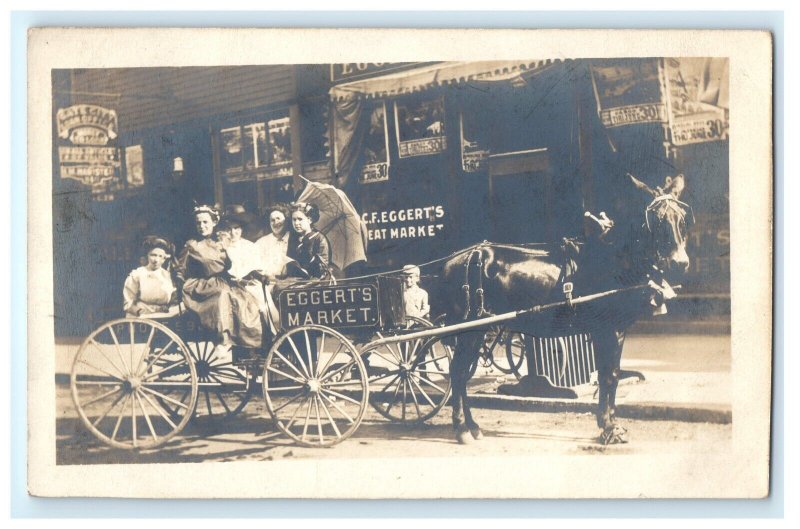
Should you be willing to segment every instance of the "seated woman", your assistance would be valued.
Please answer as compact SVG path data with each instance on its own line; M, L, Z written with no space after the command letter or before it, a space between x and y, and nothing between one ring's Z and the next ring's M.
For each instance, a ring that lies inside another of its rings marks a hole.
M147 263L131 271L124 284L123 293L123 309L128 317L147 317L151 315L168 315L172 309L177 309L176 296L176 289L168 270L164 268L164 264L174 253L173 245L164 238L151 235L146 237L142 243L142 260Z
M297 277L326 280L332 278L332 274L330 260L331 256L330 245L326 237L314 228L314 224L319 220L319 212L315 205L304 203L296 203L291 205L292 225L297 235L297 239L294 244L290 244L287 255L296 262L296 266L290 266L290 275Z
M214 238L214 229L219 219L218 211L208 206L198 206L194 211L196 228L198 235L197 239L189 240L181 252L176 267L176 275L183 285L182 289L183 301L187 308L198 314L201 322L205 327L217 333L220 346L227 349L232 345L236 345L252 348L260 347L262 340L261 316L258 301L249 292L232 281L228 271L231 266L231 260L222 243Z
M268 210L270 233L258 239L255 243L259 253L262 273L270 279L285 277L287 264L290 260L287 256L291 235L288 224L289 212L288 207L282 204L277 204Z

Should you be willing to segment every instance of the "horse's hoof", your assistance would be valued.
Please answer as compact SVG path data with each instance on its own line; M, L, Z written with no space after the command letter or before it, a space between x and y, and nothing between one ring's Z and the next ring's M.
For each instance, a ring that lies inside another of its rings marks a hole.
M620 444L628 443L627 429L621 426L614 425L606 428L602 433L600 437L600 441L603 445Z
M485 437L484 436L480 428L478 427L469 430L472 436L475 440L481 440Z
M460 431L456 433L456 439L459 444L471 444L474 440L472 434L468 431Z

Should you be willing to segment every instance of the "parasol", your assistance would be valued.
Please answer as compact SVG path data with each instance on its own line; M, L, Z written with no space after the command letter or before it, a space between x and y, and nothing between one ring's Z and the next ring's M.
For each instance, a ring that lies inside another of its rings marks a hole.
M341 270L354 263L366 260L367 237L366 226L347 196L343 191L331 185L313 182L303 178L307 183L305 188L296 200L300 202L306 202L314 205L318 208L320 217L315 226L329 241L331 248L331 262Z

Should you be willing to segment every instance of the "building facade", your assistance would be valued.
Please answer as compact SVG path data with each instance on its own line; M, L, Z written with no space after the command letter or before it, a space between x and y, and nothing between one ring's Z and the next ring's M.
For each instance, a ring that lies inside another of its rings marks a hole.
M127 273L138 264L138 246L144 235L158 232L180 245L193 233L191 210L195 203L238 204L257 214L273 203L291 201L307 179L330 183L345 190L363 217L369 238L367 263L353 271L383 272L430 261L483 239L510 243L553 240L581 234L583 211L612 210L619 197L611 180L628 171L655 187L669 174L686 173L688 184L685 199L693 206L698 223L690 237L693 267L683 289L696 313L723 312L729 300L728 219L727 62L711 59L688 60L658 58L605 61L580 59L443 63L363 63L317 65L61 70L53 71L53 169L56 329L59 335L85 335L95 324L121 314L120 290Z

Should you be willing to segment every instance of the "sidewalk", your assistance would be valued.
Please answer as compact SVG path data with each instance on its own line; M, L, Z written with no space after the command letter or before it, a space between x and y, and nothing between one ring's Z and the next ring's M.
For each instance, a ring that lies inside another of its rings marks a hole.
M617 393L618 417L645 418L729 424L732 418L731 408L730 335L667 335L635 334L627 338L623 354L622 369L640 371L645 377L644 381L632 378L621 381ZM574 388L578 393L578 399L548 399L497 395L497 388L502 384L514 383L514 376L480 368L470 386L471 403L479 407L533 411L565 411L594 413L597 405L596 385L587 385Z
M621 382L617 394L618 416L622 418L645 418L697 422L730 423L732 418L731 407L731 377L730 336L723 334L710 335L702 334L635 334L628 337L623 354L622 369L642 371L646 380L628 379ZM578 399L548 399L497 395L499 385L516 382L514 375L504 375L496 370L480 367L468 386L471 405L484 408L529 411L595 413L596 407L595 386L587 385L575 388L579 395ZM56 379L59 384L67 384L73 358L80 344L78 339L58 340L56 347Z

